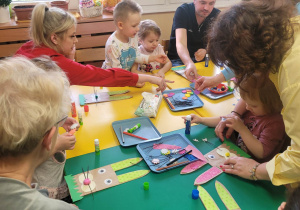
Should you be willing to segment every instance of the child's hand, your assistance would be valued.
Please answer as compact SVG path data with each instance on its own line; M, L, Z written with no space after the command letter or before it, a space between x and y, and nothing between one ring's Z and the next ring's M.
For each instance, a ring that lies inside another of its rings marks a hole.
M174 81L166 80L163 78L155 77L160 79L160 82L156 85L160 86L156 89L157 92L161 91L162 93L167 87L167 83L166 85L167 81L169 83L174 83Z
M146 84L144 83L136 83L136 87L141 88Z
M78 130L78 129L80 126L78 122L74 118L68 117L65 122L62 126L68 133L71 129L70 127L74 124L78 124L78 126L76 130Z
M168 59L169 58L165 55L150 55L149 58L149 63L155 61L160 63L163 64L167 63Z
M237 116L232 116L234 117L225 117L226 119L226 126L230 128L232 128L236 131L240 133L242 130L246 128L247 129L248 129L244 124L242 120Z
M202 118L194 114L190 114L191 118L191 123L195 123L199 124L202 123ZM186 117L181 117L184 119L184 123L186 123Z
M200 61L203 60L206 54L206 50L204 49L198 49L194 54L196 61Z
M165 74L163 72L159 71L153 75L161 78L165 78Z
M68 150L73 150L75 146L76 140L76 139L74 135L70 135L69 133L63 133L65 134L58 135L58 136L55 146L55 151Z

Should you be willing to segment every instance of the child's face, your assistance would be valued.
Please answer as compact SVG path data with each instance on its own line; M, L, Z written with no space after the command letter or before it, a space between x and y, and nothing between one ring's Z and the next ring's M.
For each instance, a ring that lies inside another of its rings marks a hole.
M242 99L245 101L246 105L246 109L250 111L253 115L258 116L262 116L267 114L267 112L266 112L262 103L260 100L256 100L250 99L247 97Z
M139 24L141 20L141 15L138 13L130 13L127 18L128 19L123 22L122 21L120 26L119 24L119 27L121 31L121 33L127 37L134 38L137 33L138 33L139 29Z
M159 36L153 32L152 31L148 34L149 35L145 37L144 40L141 40L141 43L143 47L144 47L146 51L151 52L152 52L157 48L159 41Z

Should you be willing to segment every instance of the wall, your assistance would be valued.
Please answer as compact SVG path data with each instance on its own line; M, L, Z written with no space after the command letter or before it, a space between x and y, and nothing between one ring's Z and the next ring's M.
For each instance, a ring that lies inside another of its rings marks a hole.
M155 21L159 26L161 28L162 36L161 34L161 39L170 39L170 35L173 21L174 13L175 12L167 12L169 13L165 13L149 14L143 14L142 17L143 21L145 19L151 19Z

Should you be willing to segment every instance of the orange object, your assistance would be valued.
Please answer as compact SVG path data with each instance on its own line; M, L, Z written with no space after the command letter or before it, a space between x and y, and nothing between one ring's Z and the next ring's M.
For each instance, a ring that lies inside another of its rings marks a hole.
M163 95L166 99L168 96L168 94L163 94Z
M188 98L186 97L182 97L182 99L186 100Z
M123 134L124 134L134 137L144 140L148 140L148 139L135 135L131 133L125 132L124 130Z
M72 117L76 117L77 116L76 112L76 108L75 101L72 101L71 105L71 109Z
M172 109L176 109L175 108L171 102L167 97L166 99L167 103L169 104Z
M88 105L84 105L84 112L89 112L89 106Z
M74 135L74 134L76 131L76 129L73 129L68 132L70 135Z

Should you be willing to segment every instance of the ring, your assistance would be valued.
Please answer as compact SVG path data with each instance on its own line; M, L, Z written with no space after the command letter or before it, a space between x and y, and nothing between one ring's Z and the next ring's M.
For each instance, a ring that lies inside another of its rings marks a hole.
M234 165L232 163L231 168L232 169L234 169Z

